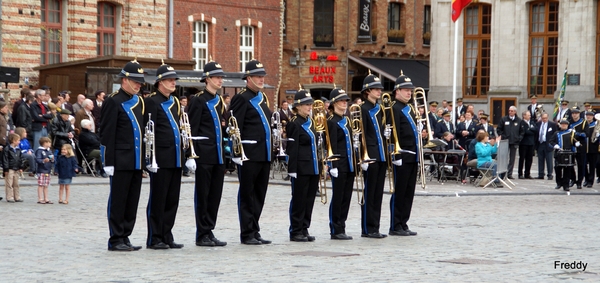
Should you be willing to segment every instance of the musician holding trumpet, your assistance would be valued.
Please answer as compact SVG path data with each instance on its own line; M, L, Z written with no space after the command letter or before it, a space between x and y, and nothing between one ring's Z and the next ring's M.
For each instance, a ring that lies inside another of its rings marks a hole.
M180 249L184 245L175 243L172 231L175 221L179 201L184 155L179 124L181 110L179 99L172 94L176 88L176 82L179 78L173 67L163 63L157 70L157 78L155 84L156 92L149 95L144 101L146 106L145 120L152 125L153 142L149 143L146 138L146 146L151 146L151 157L148 158L146 167L150 173L150 194L147 209L148 228L147 249Z
M222 87L224 74L220 65L215 62L210 62L205 65L201 81L206 83L206 88L190 98L188 110L192 137L207 137L207 139L193 140L191 149L196 150L201 158L194 158L196 164L194 201L196 225L196 246L224 246L228 243L218 240L213 233L217 219L217 215L222 195L225 170L225 160L221 122L225 110L224 101L217 92Z

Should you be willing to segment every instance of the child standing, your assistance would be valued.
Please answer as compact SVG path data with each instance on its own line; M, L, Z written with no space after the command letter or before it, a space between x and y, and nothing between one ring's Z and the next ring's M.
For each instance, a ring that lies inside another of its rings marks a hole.
M56 161L55 168L58 174L59 182L59 203L64 204L68 204L70 195L70 185L72 181L72 177L75 177L78 171L78 164L72 146L69 144L63 144L61 150L61 154L57 157ZM65 197L63 202L63 192L65 192Z
M54 162L54 157L50 149L51 141L48 137L43 137L39 139L40 147L35 151L37 165L38 183L38 204L54 204L48 198L48 188L50 181L50 174L52 166Z
M12 133L8 135L9 146L3 149L2 156L2 161L4 173L5 180L6 198L7 202L11 203L24 201L20 197L19 189L19 185L18 181L19 177L18 173L22 172L21 151L18 146L20 141L19 135Z

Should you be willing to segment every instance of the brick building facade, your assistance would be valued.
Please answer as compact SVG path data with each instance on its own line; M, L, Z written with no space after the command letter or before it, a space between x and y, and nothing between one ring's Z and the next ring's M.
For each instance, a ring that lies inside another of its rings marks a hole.
M315 1L287 0L285 4L285 23L282 66L284 75L279 96L292 96L300 83L306 89L310 89L313 97L318 98L323 95L328 95L334 84L345 89L354 97L359 96L361 84L369 69L382 78L387 91L391 90L391 82L399 75L401 69L422 87L428 87L428 74L429 40L425 34L431 35L431 0L399 1L371 1L329 0Z

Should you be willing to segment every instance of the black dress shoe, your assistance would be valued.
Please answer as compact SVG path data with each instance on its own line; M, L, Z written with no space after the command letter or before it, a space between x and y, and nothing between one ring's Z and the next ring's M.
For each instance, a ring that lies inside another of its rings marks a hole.
M308 242L308 238L306 236L302 235L297 235L293 236L290 236L290 241L299 242Z
M109 251L133 251L133 248L125 244L121 243L108 248Z
M513 176L508 176L507 178L512 180L515 178Z
M347 235L344 233L339 233L341 234L337 234L331 235L331 239L334 240L352 240L352 237Z
M583 182L582 186L585 187L587 187L589 183L586 181L584 182Z
M410 236L414 236L417 235L417 232L412 231L409 229L404 230L407 232L408 232Z
M168 243L169 248L174 249L180 249L184 247L184 244L178 244L174 242L170 242L172 243Z
M134 246L130 243L129 242L125 244L135 251L139 250L143 247L141 246Z
M520 176L519 174L518 179L524 179L524 178L521 174Z
M573 187L575 184L576 183L572 180L570 180L569 183L569 187Z
M563 190L566 191L570 191L569 187L564 187Z
M535 179L531 176L525 176L525 179Z
M262 244L261 241L260 241L256 239L253 238L251 239L240 242L243 244L248 245L260 245Z
M162 242L159 242L159 243L152 245L148 245L147 248L150 249L158 250L165 249L169 249L169 245L166 244Z
M216 246L226 246L227 244L227 242L221 241L214 237L212 238L211 239L211 240L214 244Z
M309 235L305 235L307 238L309 242L315 241L316 239L316 237Z
M553 180L553 176L548 176L548 180Z
M257 236L255 239L261 243L259 244L271 244L272 242L273 241L267 240L265 239L260 236Z
M542 176L535 178L538 179L542 179L543 181L544 177Z
M410 233L408 231L402 230L390 230L389 233L391 236L410 236Z
M386 234L382 234L378 232L371 232L373 233L363 234L362 233L361 237L365 237L372 238L381 239L387 237L387 235Z
M592 188L593 184L592 183L587 183L589 184L585 187L589 188Z
M561 187L562 186L558 185L554 188L556 189L560 189Z
M582 185L579 185L578 183L577 188L578 189L582 189Z
M215 246L214 240L213 242L211 239L207 236L209 235L206 235L203 237L198 241L196 241L196 245L199 246Z

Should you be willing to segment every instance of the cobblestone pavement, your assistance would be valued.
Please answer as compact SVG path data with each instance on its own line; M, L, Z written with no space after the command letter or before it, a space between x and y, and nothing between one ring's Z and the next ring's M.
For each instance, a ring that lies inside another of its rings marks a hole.
M432 182L424 193L420 188L414 204L410 227L420 235L414 237L390 237L379 240L360 237L360 208L354 195L346 232L355 238L351 241L333 241L329 239L328 216L329 205L322 205L317 197L310 233L318 238L314 243L293 243L288 240L288 210L290 195L289 183L275 180L269 189L261 223L263 237L274 241L272 245L248 246L240 244L236 201L238 184L234 175L227 175L224 192L215 235L230 244L223 248L207 248L194 246L193 178L184 178L179 210L174 230L175 240L186 245L183 249L158 251L145 249L136 252L120 253L106 251L108 234L106 215L108 180L103 178L75 177L69 206L57 204L58 188L55 177L50 188L52 205L36 205L37 195L33 177L21 181L24 203L0 202L0 250L3 258L0 264L0 282L104 282L108 281L119 282L287 282L292 280L310 282L337 281L357 282L418 281L440 282L521 281L542 282L567 280L600 281L600 245L598 227L600 197L596 188L572 191L571 196L553 188L555 183L545 180L515 180L518 186L512 191L506 188L484 189L449 182L443 185ZM148 183L144 180L137 221L131 240L136 245L144 245L147 231L145 212L148 194ZM554 261L587 263L587 270L555 269ZM387 233L389 226L389 195L385 195L380 230Z

